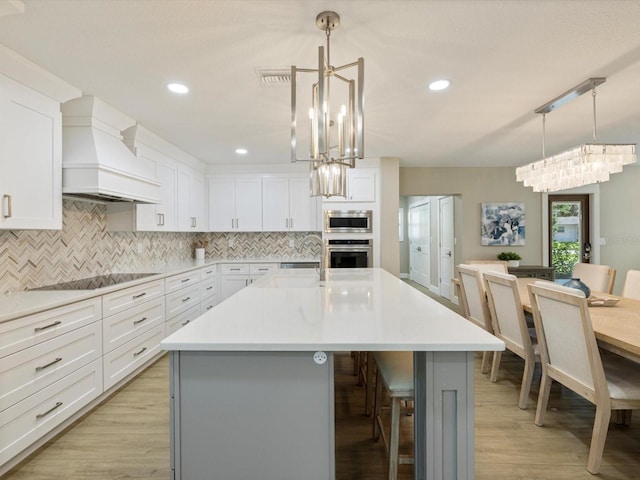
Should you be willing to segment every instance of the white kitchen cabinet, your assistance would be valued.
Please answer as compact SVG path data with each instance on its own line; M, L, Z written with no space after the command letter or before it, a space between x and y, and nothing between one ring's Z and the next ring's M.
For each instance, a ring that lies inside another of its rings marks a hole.
M260 176L215 176L209 178L209 200L208 204L209 212L209 230L218 232L243 231L262 231L262 180Z
M178 167L177 192L177 214L178 230L183 231L202 232L207 230L206 225L206 214L205 182L204 175L181 164Z
M323 200L326 202L342 202L346 201L353 202L375 202L376 176L376 169L370 168L355 168L353 169L347 169L347 192L345 197L332 197Z
M0 217L0 229L62 229L62 211L61 122L60 103L11 79L4 75L0 74L0 187L1 212Z
M262 221L263 231L317 231L317 215L318 205L316 197L309 197L309 181L307 176L265 176L263 180L262 192L263 196L263 217Z
M259 263L255 264L251 263L253 264L249 264L249 272L250 276L249 283L251 283L256 280L265 275L279 269L279 263Z
M244 288L250 283L250 269L249 264L244 264L238 263L236 264L224 264L220 265L220 301L223 301Z

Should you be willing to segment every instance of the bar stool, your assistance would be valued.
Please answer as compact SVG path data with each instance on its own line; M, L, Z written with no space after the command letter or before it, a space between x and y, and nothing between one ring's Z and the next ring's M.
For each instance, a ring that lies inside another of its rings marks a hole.
M376 385L373 422L373 437L377 440L381 435L389 458L389 480L396 480L398 464L414 464L413 455L398 455L400 422L400 415L403 402L412 402L414 398L413 367L413 352L374 352L373 356L377 366ZM391 420L389 438L385 434L383 424L380 414L381 410L382 392L383 384L391 401Z

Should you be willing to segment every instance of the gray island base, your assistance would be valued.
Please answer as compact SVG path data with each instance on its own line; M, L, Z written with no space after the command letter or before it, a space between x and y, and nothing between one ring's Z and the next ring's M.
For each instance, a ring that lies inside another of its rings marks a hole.
M170 351L171 385L171 465L173 478L183 480L273 480L330 480L335 478L334 428L333 351L414 351L415 394L415 479L420 480L450 479L469 480L474 478L473 351L503 350L505 344L381 269L346 270L330 270L324 284L314 283L313 271L279 272L254 283L163 341L163 348ZM327 353L325 357L313 358L316 352Z

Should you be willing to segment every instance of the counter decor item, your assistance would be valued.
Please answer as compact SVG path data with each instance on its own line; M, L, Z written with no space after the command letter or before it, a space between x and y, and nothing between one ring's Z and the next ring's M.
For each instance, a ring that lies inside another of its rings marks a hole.
M519 267L519 261L521 260L521 256L518 254L514 252L501 252L501 253L497 255L497 259L503 261L507 261L508 266L511 267Z
M580 290L584 292L586 298L589 298L591 291L589 287L583 282L578 278L571 278L570 280L563 284L564 286Z
M196 260L204 260L205 258L205 248L208 244L208 240L198 240L193 243L193 245L195 249L195 254L194 256Z

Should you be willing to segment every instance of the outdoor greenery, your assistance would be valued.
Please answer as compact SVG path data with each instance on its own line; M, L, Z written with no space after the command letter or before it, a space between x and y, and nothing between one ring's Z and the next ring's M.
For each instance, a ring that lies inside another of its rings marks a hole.
M579 242L561 242L553 239L552 252L552 267L554 268L556 276L560 278L569 277L575 264L580 261L580 246ZM566 203L556 203L553 205L552 220L552 233L554 238L558 230L557 217L570 217L580 215L579 204L576 202L568 202Z
M553 250L554 254L552 260L552 266L558 276L569 276L573 269L574 264L579 261L580 246L578 242L563 242L553 241Z

